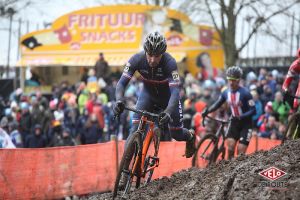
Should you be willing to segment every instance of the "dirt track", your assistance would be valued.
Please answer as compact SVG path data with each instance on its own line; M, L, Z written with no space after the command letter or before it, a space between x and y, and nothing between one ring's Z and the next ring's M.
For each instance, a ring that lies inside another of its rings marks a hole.
M275 199L281 200L284 199L300 199L300 140L290 141L267 152L260 152L247 156L241 156L231 161L222 161L219 165L215 165L205 169L200 169L194 168L176 173L170 178L164 177L158 180L154 180L146 186L134 191L130 195L130 199L135 200L161 199L165 200L170 199L176 199L180 200L185 199L191 200L208 199ZM270 167L275 167L280 169L288 174L279 179L274 181L269 181L258 174L258 173ZM97 200L95 199L111 199L110 194L94 194L81 199ZM276 184L281 186L276 190L265 187L261 185L272 182L272 186Z

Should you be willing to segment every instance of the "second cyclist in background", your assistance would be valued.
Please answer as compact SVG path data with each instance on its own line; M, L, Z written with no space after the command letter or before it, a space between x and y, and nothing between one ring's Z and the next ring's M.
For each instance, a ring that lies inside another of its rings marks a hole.
M290 98L288 92L289 92L289 88L293 79L294 79L300 75L300 47L297 51L297 58L290 66L287 74L282 86L284 101L288 100ZM293 104L293 108L295 112L299 106L300 102L300 99L296 99L295 97ZM297 89L295 96L300 96L300 81L299 81Z
M231 124L228 131L227 140L226 138L227 143L228 159L234 158L234 152L237 141L239 141L238 148L238 154L245 153L249 144L251 138L252 132L252 123L251 119L252 115L256 113L255 104L253 98L249 91L244 87L240 86L239 83L243 73L241 67L234 66L227 69L226 73L226 77L228 81L228 88L221 93L218 99L214 104L207 108L203 111L202 116L204 117L210 113L216 111L223 103L227 102L230 108L232 118L231 120Z

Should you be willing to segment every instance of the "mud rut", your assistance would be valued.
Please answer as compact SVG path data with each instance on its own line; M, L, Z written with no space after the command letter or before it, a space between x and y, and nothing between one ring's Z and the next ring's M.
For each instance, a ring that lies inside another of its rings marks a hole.
M210 199L276 199L280 200L285 199L300 199L300 140L289 141L266 152L261 151L247 156L242 155L231 161L222 161L220 164L212 166L206 169L202 169L192 168L176 173L169 178L165 177L153 181L146 186L140 188L130 193L129 199L136 200L161 199L165 200L172 199L176 199L180 200L185 199L189 200ZM286 186L276 190L261 186L263 182L269 181L258 174L260 172L272 166L280 169L288 174L274 182L285 182ZM101 199L111 199L110 193L104 194L91 194L80 198L92 200Z

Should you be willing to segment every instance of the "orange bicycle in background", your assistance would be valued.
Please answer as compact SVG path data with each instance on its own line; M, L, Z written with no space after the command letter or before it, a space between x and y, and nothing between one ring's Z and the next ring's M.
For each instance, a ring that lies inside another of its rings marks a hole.
M132 111L141 115L138 128L134 133L130 135L126 142L125 147L124 153L119 166L119 170L116 177L113 193L113 200L117 197L126 198L134 182L137 189L141 183L146 184L150 182L155 168L159 166L159 160L158 155L160 140L161 129L155 125L159 119L159 115L154 113L127 107L125 105L125 109ZM126 176L126 182L121 185L120 182L122 176Z

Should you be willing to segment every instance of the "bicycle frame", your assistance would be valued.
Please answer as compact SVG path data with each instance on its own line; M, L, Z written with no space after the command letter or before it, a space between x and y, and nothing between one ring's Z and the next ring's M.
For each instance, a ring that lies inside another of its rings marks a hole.
M141 148L139 151L140 152L137 157L137 161L135 163L133 167L133 171L136 171L138 163L140 163L140 167L141 177L143 177L144 178L146 173L159 165L159 161L157 159L155 165L150 167L151 168L143 169L143 166L145 166L145 161L146 155L148 151L150 144L152 137L153 139L155 123L152 121L148 120L146 116L142 116L139 123L138 130L141 133L145 133L146 131L146 127L147 123L149 125L149 129L146 134L146 136L142 143ZM140 137L142 137L142 134L140 134ZM141 162L140 160L141 158Z
M155 157L155 164L146 169L145 168L145 159L152 139L154 135L155 121L151 120L146 116L147 114L153 117L158 117L158 115L154 115L149 113L145 111L139 111L135 109L126 107L126 109L135 112L142 114L142 117L140 118L139 125L137 131L140 133L139 136L142 142L141 147L140 145L139 153L134 164L133 169L134 172L140 171L142 173L138 175L143 178L145 177L146 173L155 168L159 166L159 159ZM146 133L146 126L149 125L149 129ZM146 134L144 139L142 133ZM136 169L139 165L140 169ZM134 176L135 174L134 173L130 176Z
M221 151L223 150L227 133L228 131L228 127L225 134L224 128L227 123L229 128L231 121L232 120L226 121L225 121L208 116L205 116L208 118L212 120L216 121L221 124L218 128L218 129L215 136L216 136L217 140L216 140L214 148L213 147L214 156L217 156L213 159L215 160ZM210 142L207 146L203 152L205 153L209 147L210 145L213 141L210 141ZM221 144L219 149L219 142L221 137L223 138ZM203 118L203 122L204 124L204 120Z
M223 141L222 146L224 143L226 134L225 133L224 128L227 123L229 127L230 126L230 122L232 121L225 121L213 118L214 117L206 116L208 118L215 121L219 122L221 125L220 127L219 125L218 131L217 129L216 135L218 139L219 140L221 136L223 137ZM228 132L228 129L227 130Z

